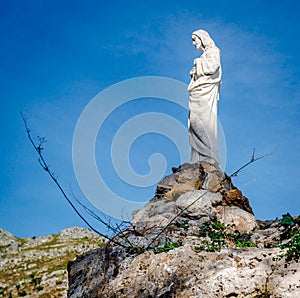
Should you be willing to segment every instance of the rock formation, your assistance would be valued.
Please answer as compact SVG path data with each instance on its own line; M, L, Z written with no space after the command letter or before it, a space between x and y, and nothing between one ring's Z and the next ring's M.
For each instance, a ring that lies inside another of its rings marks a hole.
M241 232L248 232L252 230L256 227L256 222L254 218L252 209L247 198L232 184L231 179L219 170L205 162L200 162L193 164L184 164L177 169L174 169L174 173L164 178L157 186L155 197L141 210L134 213L133 218L133 225L139 231L143 225L147 228L152 225L156 225L160 228L166 224L179 212L183 210L193 202L201 197L197 202L184 211L177 221L190 220L196 220L195 224L197 225L212 221L219 221Z
M261 222L255 220L248 199L232 184L231 179L208 163L200 162L194 164L185 164L178 168L173 168L173 174L164 178L157 186L155 196L142 210L134 212L132 226L113 238L119 245L114 242L109 242L97 249L85 254L68 264L69 280L68 298L116 297L231 297L300 297L300 267L297 261L298 255L291 247L283 249L281 245L291 243L289 238L299 232L299 221L290 217L288 222L278 221Z

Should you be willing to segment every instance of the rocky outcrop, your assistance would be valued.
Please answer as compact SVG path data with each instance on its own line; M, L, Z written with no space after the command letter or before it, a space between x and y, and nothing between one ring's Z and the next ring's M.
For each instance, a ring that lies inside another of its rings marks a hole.
M68 264L69 280L69 289L68 294L69 298L116 297L120 298L131 297L217 297L300 297L300 268L296 257L291 250L288 258L287 249L283 249L281 245L290 241L289 237L299 230L299 220L294 220L290 216L286 223L280 221L256 222L248 199L232 184L231 179L214 167L206 163L186 164L174 169L172 174L164 178L157 186L155 197L149 201L142 210L134 212L132 226L98 249L81 256Z
M25 238L18 238L7 232L0 229L0 297L16 297L20 296L33 297L66 297L68 285L67 274L67 263L76 257L90 250L98 247L103 243L103 239L86 229L77 227L73 227L64 230L57 234L39 237Z
M241 194L243 193L233 185L230 178L224 173L207 163L203 162L193 164L184 164L178 168L174 169L174 173L166 177L157 185L155 196L142 210L134 212L133 217L133 225L137 230L148 229L152 226L157 226L157 223L165 224L178 213L182 212L181 216L177 220L195 219L199 223L203 223L215 220L219 221L239 232L249 232L256 227L256 222L248 199Z
M79 260L71 266L71 277L77 276L76 287L71 287L69 297L140 297L180 297L184 298L215 297L276 297L280 298L289 297L300 297L299 282L300 278L299 263L286 264L284 258L281 258L282 252L277 248L270 249L246 248L223 250L217 253L204 251L198 252L190 245L185 245L169 251L155 254L152 250L138 255L124 257L120 263L115 259L105 259L101 250L94 251Z

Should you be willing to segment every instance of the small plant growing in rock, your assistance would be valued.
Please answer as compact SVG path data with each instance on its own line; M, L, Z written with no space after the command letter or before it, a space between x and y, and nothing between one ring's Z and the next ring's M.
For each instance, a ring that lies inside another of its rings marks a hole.
M206 240L205 240L202 245L198 246L195 247L195 251L202 251L204 250L208 252L213 252L220 251L223 246L218 243L214 242L210 242Z
M41 283L42 279L41 277L32 277L31 282L29 282L35 286L35 287Z
M35 288L37 291L40 291L44 289L43 286L39 285Z
M24 290L20 291L18 291L18 296L23 297L27 295L27 292Z
M255 247L255 244L249 240L249 234L241 234L237 231L234 233L228 233L224 224L217 221L216 222L204 224L201 227L199 234L200 237L209 237L209 240L204 240L202 245L195 247L195 251L199 251L203 250L211 252L220 251L224 247L226 247L233 243L238 247Z
M286 227L291 227L295 226L295 222L292 216L288 213L283 215L282 214L282 219L280 223L282 225Z
M298 261L300 257L300 230L299 230L294 233L289 242L281 246L281 248L287 248L286 257L286 261L290 261L293 260Z
M159 253L160 252L166 252L175 248L176 248L180 246L177 242L173 242L175 243L167 243L163 246L165 247L159 247L155 249L155 252Z
M283 249L287 248L286 255L285 253L286 259L286 261L291 261L293 260L298 261L300 257L300 218L299 216L294 219L289 213L283 215L280 224L285 227L286 230L284 232L282 236L282 240L288 240L288 242L281 245L280 247Z
M133 246L135 247L128 247L126 248L126 252L129 254L140 254L144 252L146 250L142 247L138 246Z
M225 225L219 222L214 222L212 223L202 225L199 234L200 237L208 237L211 239L209 240L204 240L202 245L195 247L195 250L198 251L204 250L209 252L220 251L225 244L226 244L225 239L226 237L225 232Z
M255 245L252 241L248 240L244 241L238 241L236 242L236 246L241 248L250 247L255 247Z

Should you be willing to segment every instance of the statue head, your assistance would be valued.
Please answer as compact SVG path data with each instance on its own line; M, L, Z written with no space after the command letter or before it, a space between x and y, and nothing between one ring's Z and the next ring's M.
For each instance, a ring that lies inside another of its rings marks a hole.
M192 39L193 43L197 50L198 51L203 51L208 48L213 47L215 47L215 44L208 33L209 32L207 32L203 30L197 30L192 33Z

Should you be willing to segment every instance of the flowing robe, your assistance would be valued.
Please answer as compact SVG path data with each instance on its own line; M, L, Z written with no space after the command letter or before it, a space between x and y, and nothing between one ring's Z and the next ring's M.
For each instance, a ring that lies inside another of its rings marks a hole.
M191 80L188 89L190 95L189 100L189 111L190 109L188 124L189 136L189 140L191 147L191 162L194 163L198 161L205 161L210 163L219 165L217 120L217 103L219 99L219 93L222 73L220 59L220 50L215 46L210 47L206 47L200 58L196 58L194 61L194 67L191 71Z

